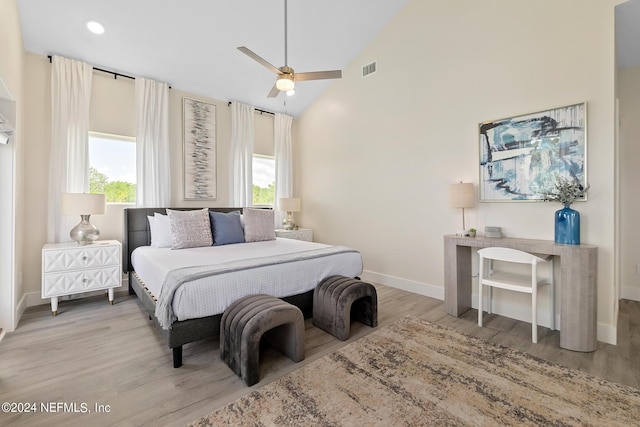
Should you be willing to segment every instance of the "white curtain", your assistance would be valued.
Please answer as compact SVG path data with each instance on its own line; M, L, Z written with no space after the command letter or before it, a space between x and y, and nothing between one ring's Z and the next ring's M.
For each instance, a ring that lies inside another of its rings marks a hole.
M71 241L69 232L81 219L61 214L61 197L63 192L89 192L88 134L89 130L89 112L93 67L85 63L53 55L52 62L51 85L52 135L49 174L48 211L48 242L58 242Z
M292 153L291 130L293 118L284 114L276 113L274 121L274 142L275 164L276 169L275 178L275 223L276 227L280 228L287 212L277 211L278 198L289 198L293 196L293 162Z
M231 205L237 207L243 207L252 206L252 166L254 139L254 106L244 104L237 102L233 102L231 107L232 131L232 174L233 174L231 195L232 195Z
M142 78L135 78L136 117L137 121L136 146L136 165L137 169L136 200L137 206L154 207L170 206L170 188L169 131L168 120L169 114L168 91L168 84Z

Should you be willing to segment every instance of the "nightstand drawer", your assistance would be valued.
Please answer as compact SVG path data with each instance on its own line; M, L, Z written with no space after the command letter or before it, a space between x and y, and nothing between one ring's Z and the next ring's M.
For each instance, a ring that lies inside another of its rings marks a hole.
M85 292L110 288L121 286L121 274L119 265L118 266L95 269L79 270L75 271L45 274L43 277L42 297L44 298Z
M43 273L74 270L78 269L95 268L112 265L119 265L120 261L120 246L95 246L63 250L47 250L43 251Z

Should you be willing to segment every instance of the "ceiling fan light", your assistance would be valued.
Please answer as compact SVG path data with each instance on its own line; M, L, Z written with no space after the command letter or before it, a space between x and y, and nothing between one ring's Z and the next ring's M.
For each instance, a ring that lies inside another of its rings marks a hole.
M289 74L282 74L278 76L278 79L276 83L276 87L281 91L285 91L285 92L293 90L295 85L294 83L293 76Z

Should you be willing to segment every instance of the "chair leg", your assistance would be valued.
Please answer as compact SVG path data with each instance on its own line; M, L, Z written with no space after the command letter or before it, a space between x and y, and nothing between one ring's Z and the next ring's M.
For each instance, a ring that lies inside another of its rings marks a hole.
M479 264L478 283L478 326L482 327L483 323L483 303L482 292L483 286L482 282L483 278L483 265L484 261L481 256Z
M488 314L492 314L492 298L493 288L492 286L488 286L487 293L487 305L486 303L487 308L487 312ZM489 276L493 275L493 260L489 260L489 267L488 274Z
M479 284L479 288L478 307L478 326L482 327L483 325L483 311L482 290L483 286L480 282Z
M534 285L533 291L532 294L532 341L533 343L537 343L537 295L536 289L537 291L537 285Z
M550 329L555 330L555 288L554 265L554 259L553 256L550 260L550 283L549 287L550 303L550 313L551 317L550 322Z

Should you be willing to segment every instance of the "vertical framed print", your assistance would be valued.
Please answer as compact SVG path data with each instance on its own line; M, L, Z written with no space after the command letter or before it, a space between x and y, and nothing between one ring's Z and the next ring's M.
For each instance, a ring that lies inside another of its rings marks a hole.
M184 200L217 200L217 161L216 138L216 105L184 97L183 102L183 142Z

